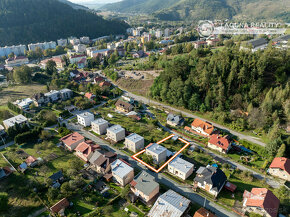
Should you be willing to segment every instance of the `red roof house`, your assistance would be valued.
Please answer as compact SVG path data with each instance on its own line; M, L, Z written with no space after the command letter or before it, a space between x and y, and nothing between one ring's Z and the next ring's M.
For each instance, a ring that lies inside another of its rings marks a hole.
M200 209L196 211L193 217L216 217L216 215L215 215L209 211L202 207Z
M59 214L60 216L64 216L64 210L70 205L68 200L65 198L64 198L58 202L50 208L50 211L54 214Z
M265 215L267 216L276 217L278 213L280 201L279 200L271 191L265 188L253 188L251 192L245 191L243 195L243 206L246 211L251 212L257 213L263 216Z
M276 176L283 179L290 181L290 159L283 157L277 157L276 159L275 157L271 164L268 171L271 175Z
M92 93L87 92L85 95L86 98L90 100L93 100L95 98L97 98L95 97L97 96Z
M25 161L28 166L32 167L36 165L37 163L37 159L35 157L31 156L29 156Z
M212 149L217 150L223 153L227 153L228 151L231 147L231 142L227 136L222 137L216 134L212 135L211 134L210 140L208 142L208 147Z
M80 143L85 141L85 138L77 132L75 132L73 133L68 135L60 139L60 140L68 150L73 151Z
M98 86L103 87L110 87L111 85L111 83L107 81L104 81L98 84L100 85Z
M96 149L100 149L100 146L99 145L91 144L86 142L82 142L76 147L75 152L76 150L76 155L80 158L86 162L88 162Z
M215 129L213 125L209 123L196 118L193 122L192 121L191 127L195 132L196 133L202 136L206 136L207 137L209 136L213 133Z

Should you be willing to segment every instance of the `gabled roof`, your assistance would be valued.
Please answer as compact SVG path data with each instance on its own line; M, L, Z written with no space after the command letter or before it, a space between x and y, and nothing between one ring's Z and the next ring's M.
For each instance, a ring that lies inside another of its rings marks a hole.
M275 157L270 166L270 168L277 168L281 169L285 171L289 174L290 174L290 159L288 159L284 157L277 157L276 159Z
M160 196L155 203L148 214L148 217L178 217L182 216L188 207L190 203L190 200L171 190L168 190L168 191Z
M149 196L152 191L156 189L159 185L155 180L155 178L151 175L144 171L142 171L136 176L135 176L134 180L130 183L134 188L148 196Z
M229 147L231 143L228 138L228 136L226 136L222 137L216 134L210 136L210 140L207 142L213 145L217 146L223 149L224 150L228 150Z
M191 126L198 128L196 127L198 127L202 128L204 132L210 135L214 130L214 126L211 124L201 120L197 118L192 122Z
M85 95L86 98L90 99L96 97L93 93L87 92Z
M75 151L80 152L85 156L87 157L93 152L97 149L101 147L99 145L89 144L87 142L83 142L81 143L76 147Z
M212 185L212 189L218 192L219 192L224 185L227 180L227 178L225 174L221 169L211 166L207 166L206 168L203 167L201 171L196 171L201 173L197 173L197 175L194 179L195 182L203 183L205 182Z
M59 171L55 173L48 178L51 179L53 181L58 181L61 177L62 179L63 175L62 171Z
M122 101L123 100L118 100L115 104L116 107L120 107L127 110L131 110L133 107L130 103Z
M67 146L71 146L71 145L84 139L84 137L77 132L75 132L73 133L68 135L60 139L60 141L61 141L67 145Z
M30 156L24 161L28 164L30 164L35 162L36 161L38 160L34 157L32 156Z
M202 207L200 209L196 211L193 217L216 217L216 215L215 215L209 211Z
M251 44L253 48L254 48L258 47L262 45L266 45L268 43L266 39L264 38L259 38L257 39L253 39L249 41L248 40L248 44Z
M54 213L59 213L61 210L66 208L70 206L68 205L70 205L68 200L65 198L63 198L63 199L59 201L49 209Z
M280 200L269 190L265 188L253 188L251 192L245 191L243 197L244 198L243 205L245 206L254 207L258 207L262 208L272 217L276 217L278 213L279 209Z
M100 83L99 84L100 87L106 87L104 86L110 87L111 85L111 83L107 81L104 81Z

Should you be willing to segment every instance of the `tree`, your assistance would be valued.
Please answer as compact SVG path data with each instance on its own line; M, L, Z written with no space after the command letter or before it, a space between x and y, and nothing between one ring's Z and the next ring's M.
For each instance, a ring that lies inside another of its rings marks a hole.
M128 201L129 201L130 186L128 185L126 186L122 189L122 190L120 194L120 196Z
M284 157L284 156L286 149L286 145L284 144L282 144L278 150L276 156L277 157Z
M6 211L8 208L8 194L5 192L0 192L0 211Z
M31 82L32 78L32 72L31 68L25 65L15 69L13 72L13 78L16 83L25 84L27 84Z
M72 194L71 189L69 183L70 182L64 182L61 186L60 191L61 189L61 193L65 195L66 197Z
M108 205L102 208L103 213L107 216L111 216L111 215L114 210L112 205Z
M50 75L54 75L52 74L57 71L56 67L56 63L52 60L49 60L46 64L46 69L45 67L46 74L52 76Z

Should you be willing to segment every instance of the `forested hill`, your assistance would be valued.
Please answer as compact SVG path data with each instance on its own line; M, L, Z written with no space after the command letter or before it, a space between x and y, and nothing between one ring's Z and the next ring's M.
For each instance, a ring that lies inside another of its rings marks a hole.
M269 151L271 155L276 152L282 143L279 131L290 123L290 84L289 80L290 70L290 60L289 51L282 51L278 49L268 49L263 52L259 52L253 53L241 51L237 48L224 48L223 50L212 52L206 49L194 50L189 54L175 56L172 60L168 60L166 56L162 57L156 65L160 66L164 65L164 70L159 77L156 78L151 89L151 94L153 98L179 107L184 107L190 110L206 113L214 120L223 124L228 124L234 129L242 131L249 130L254 130L269 138L270 144ZM288 149L290 155L290 143Z
M202 19L230 19L235 18L245 20L251 19L251 21L266 20L282 20L286 22L290 22L289 1L287 0L210 0L122 0L124 1L105 5L100 9L128 13L149 13L162 20L174 20L194 21Z
M71 36L81 37L82 36L87 36L94 38L105 35L125 33L126 29L129 26L123 22L115 20L106 20L90 12L83 10L76 10L68 5L55 0L0 0L0 46L18 44L22 43L25 44L32 42L37 42L54 40Z

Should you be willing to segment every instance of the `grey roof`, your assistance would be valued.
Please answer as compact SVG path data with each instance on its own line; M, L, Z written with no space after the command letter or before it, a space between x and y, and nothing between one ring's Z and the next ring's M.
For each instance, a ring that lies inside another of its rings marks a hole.
M58 91L62 93L68 92L72 92L73 91L67 88L65 88Z
M146 148L148 150L159 155L160 154L167 150L166 148L156 143L153 143L153 144Z
M9 127L13 126L17 123L20 124L28 120L27 119L27 118L20 114L21 115L18 115L16 116L3 121L3 123L6 127L10 128Z
M212 185L212 189L219 192L220 190L224 185L227 180L227 178L225 174L221 169L211 166L207 166L206 169L205 167L201 173L198 173L200 169L198 169L197 174L200 174L194 178L195 183L196 182L203 183L205 182Z
M89 112L85 112L77 115L81 117L83 118L91 117L95 116L91 113Z
M167 121L170 121L177 124L178 125L179 124L184 120L181 116L170 113L167 117Z
M131 134L124 139L129 140L135 143L139 141L144 140L144 137L141 136L135 133L133 133Z
M160 196L155 203L148 214L148 217L181 217L188 207L191 201L172 190L168 190L168 191Z
M144 171L143 171L136 176L135 175L134 181L137 184L134 187L138 190L142 192L146 195L149 196L151 192L159 186L159 185L155 180L155 178L151 175Z
M97 125L102 125L103 124L110 123L108 121L102 118L99 118L91 122Z
M290 40L290 34L286 34L288 35L284 35L276 38L272 40L273 42L286 41Z
M202 174L203 172L206 168L207 167L199 167L199 168L196 172L196 174Z
M103 154L97 151L95 151L91 157L89 161L91 164L95 164L93 163Z
M176 157L176 158L172 160L169 164L171 166L178 170L183 172L186 173L194 167L195 166L191 163L179 157Z
M260 38L256 39L253 39L249 41L248 40L248 44L251 44L253 47L254 48L264 45L268 43L266 39L264 38Z
M117 175L118 177L122 178L126 176L126 175L132 171L133 171L133 168L129 166L129 165L122 161L118 159L111 164L112 172L113 173Z
M114 133L118 133L123 131L126 130L119 125L113 125L113 126L107 129L107 131L110 131Z

